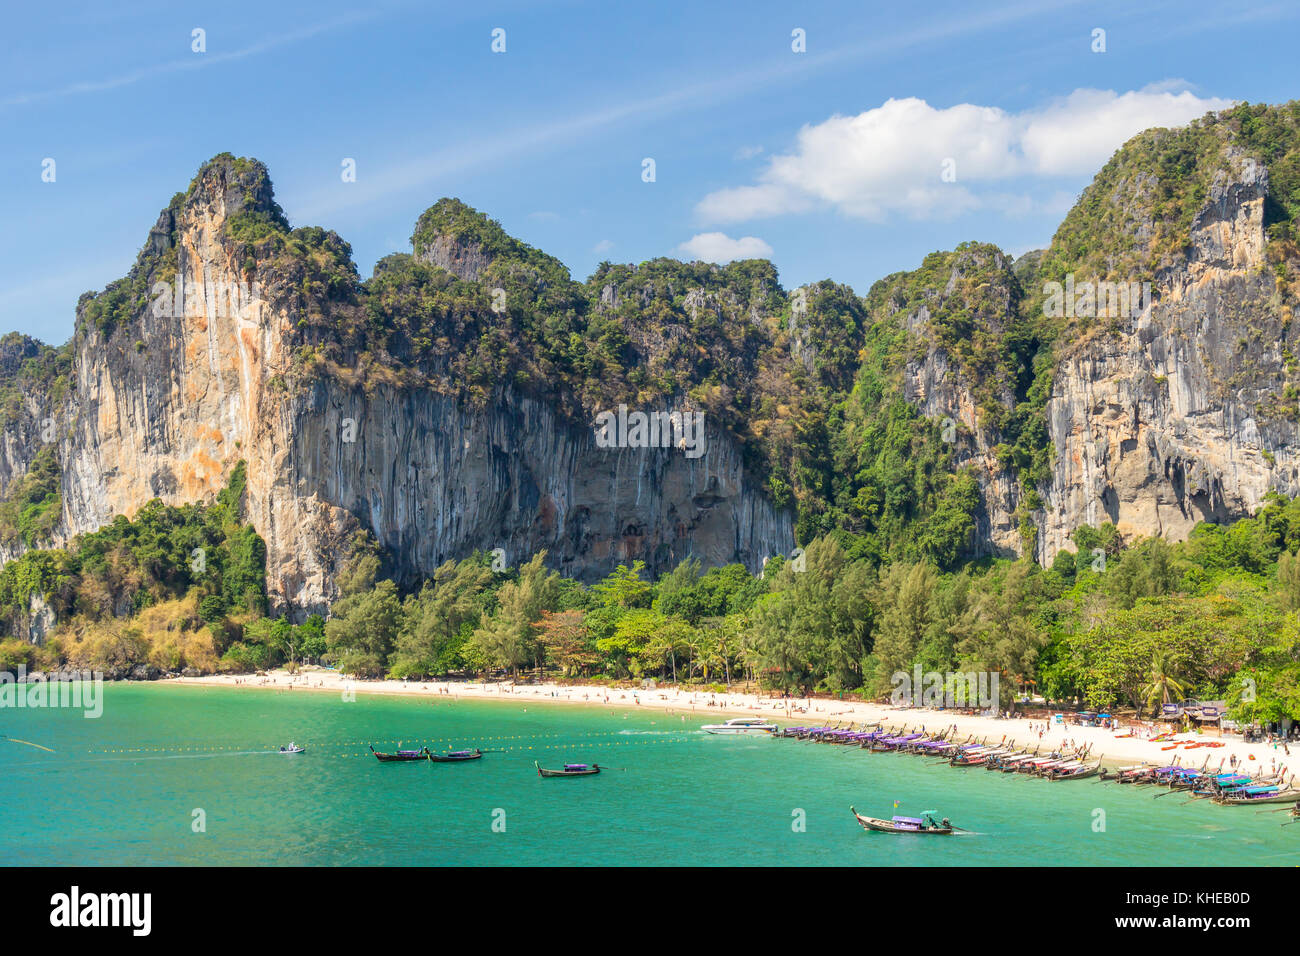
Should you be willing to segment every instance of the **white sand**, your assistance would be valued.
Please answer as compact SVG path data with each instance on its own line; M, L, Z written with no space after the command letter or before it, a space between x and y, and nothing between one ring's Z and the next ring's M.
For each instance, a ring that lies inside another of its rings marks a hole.
M257 688L364 694L400 694L452 698L655 709L683 716L688 724L721 722L728 715L762 715L784 726L866 725L881 722L890 727L935 731L956 725L956 735L997 742L1005 738L1030 748L1038 745L1043 719L1003 719L962 715L924 708L900 708L884 704L816 698L792 700L772 699L753 694L708 692L668 686L650 690L542 683L526 684L439 681L354 680L327 669L308 667L295 676L281 669L263 676L225 675L171 679L164 684L242 686ZM1177 734L1176 741L1223 741L1224 747L1167 749L1174 741L1155 742L1141 737L1115 736L1129 731L1054 724L1041 738L1044 752L1067 741L1090 746L1093 757L1102 757L1108 765L1145 763L1168 765L1179 755L1183 766L1199 767L1209 759L1209 767L1229 766L1229 757L1235 754L1246 772L1269 772L1274 765L1300 773L1300 752L1293 761L1282 745L1250 744L1229 736ZM1153 734L1165 728L1157 724Z

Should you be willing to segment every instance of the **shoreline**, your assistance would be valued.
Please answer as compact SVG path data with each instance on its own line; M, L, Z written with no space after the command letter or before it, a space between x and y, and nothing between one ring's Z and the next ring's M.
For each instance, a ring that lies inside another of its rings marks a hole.
M1184 766L1229 766L1230 757L1237 756L1239 769L1246 773L1267 772L1274 766L1287 768L1287 774L1300 773L1300 751L1290 755L1283 744L1272 745L1189 733L1176 734L1175 741L1222 741L1223 747L1170 748L1174 741L1154 741L1139 737L1117 737L1113 730L1072 725L1045 727L1041 719L972 716L923 708L905 708L870 702L819 699L768 699L756 694L685 691L673 686L651 689L613 688L552 683L522 684L449 681L400 681L384 679L347 679L331 670L311 668L292 675L283 670L269 671L265 676L223 675L169 678L152 683L169 685L234 687L265 690L394 695L451 700L475 700L563 704L663 711L702 724L720 722L727 716L762 716L784 727L883 723L891 727L928 728L932 731L955 726L957 736L1013 741L1029 749L1041 745L1045 752L1068 741L1091 746L1091 752L1108 766L1137 763L1165 766L1177 760Z

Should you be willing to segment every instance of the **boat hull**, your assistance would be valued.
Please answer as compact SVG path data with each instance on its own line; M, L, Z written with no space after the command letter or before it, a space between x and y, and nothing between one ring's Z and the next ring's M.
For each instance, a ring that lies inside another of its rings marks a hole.
M434 754L430 753L428 759L434 762L462 762L480 759L483 755L483 751L478 751L470 754Z
M863 828L870 831L898 834L931 835L951 835L954 829L950 827L908 828L900 827L892 821L861 815L851 808L855 817Z
M723 726L705 726L701 728L706 733L718 735L745 735L770 736L776 733L776 728L730 728Z
M579 770L553 770L541 768L535 761L535 766L540 777L545 778L574 777L595 775L600 773L601 769L596 765Z
M1300 800L1300 791L1292 790L1263 796L1245 799L1235 798L1230 795L1215 796L1211 799L1216 804L1226 806L1277 804L1294 803Z
M380 762L402 762L425 761L429 759L429 753L426 747L419 752L400 752L392 754L374 751L373 747L369 747L372 753Z

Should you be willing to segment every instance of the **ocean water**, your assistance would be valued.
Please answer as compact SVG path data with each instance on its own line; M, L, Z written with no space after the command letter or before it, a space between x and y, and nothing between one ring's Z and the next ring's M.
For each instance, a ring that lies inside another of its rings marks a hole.
M1215 806L1158 790L1084 781L1055 783L974 769L957 770L928 759L778 739L710 736L697 729L711 718L619 707L364 696L347 703L336 694L262 689L125 684L106 686L103 716L94 720L68 709L0 709L0 861L7 865L750 865L942 866L951 865L1293 865L1300 861L1300 825L1282 827L1288 814ZM936 810L974 833L946 838L867 833L849 813L850 804L873 817ZM427 745L432 749L483 748L494 752L467 764L379 764L366 745L382 750ZM541 779L533 765L596 761L608 769L596 777ZM273 751L293 739L309 751L286 757Z

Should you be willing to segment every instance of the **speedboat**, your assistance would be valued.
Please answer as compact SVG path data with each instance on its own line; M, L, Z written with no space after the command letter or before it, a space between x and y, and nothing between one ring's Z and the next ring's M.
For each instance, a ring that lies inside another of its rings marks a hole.
M305 752L306 748L300 747L292 742L287 747L281 746L279 752L282 754L293 754Z
M776 734L779 730L779 726L771 723L762 718L746 718L742 717L728 720L722 724L703 725L701 729L705 732L712 734Z

